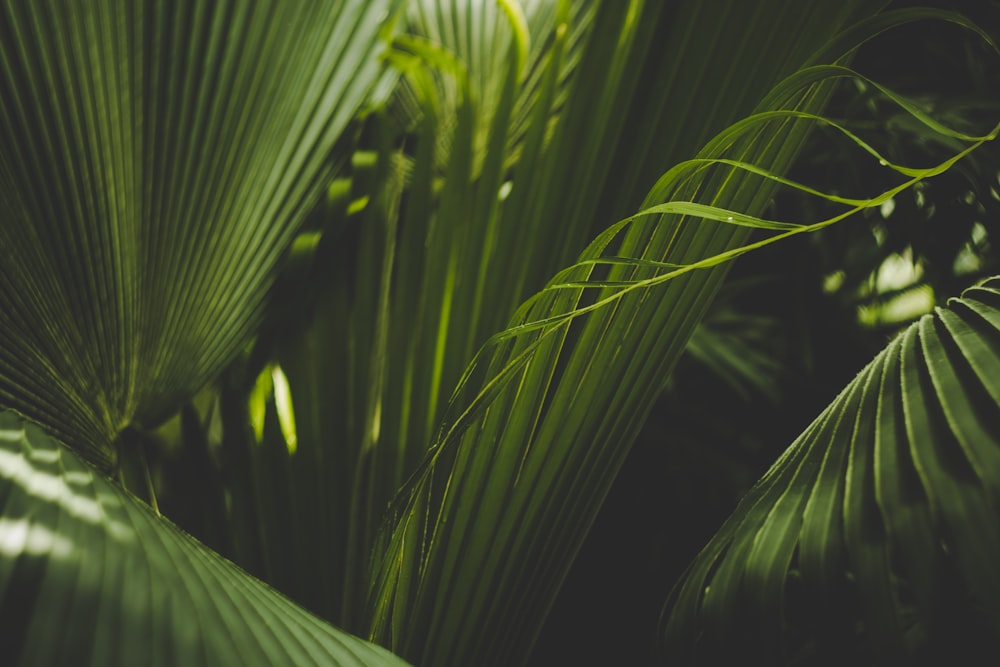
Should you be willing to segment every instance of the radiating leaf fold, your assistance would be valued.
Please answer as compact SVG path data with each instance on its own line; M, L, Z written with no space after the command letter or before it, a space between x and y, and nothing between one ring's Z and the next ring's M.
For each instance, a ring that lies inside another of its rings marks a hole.
M106 465L116 457L111 444L129 424L153 426L220 373L252 335L277 267L304 216L331 171L330 150L380 77L382 52L397 0L339 0L335 2L101 2L7 2L0 10L0 406L13 407L48 426L92 460Z
M99 474L70 450L10 410L0 414L0 616L5 620L0 629L5 664L34 665L300 665L401 666L406 663L378 647L333 628L197 542Z
M737 658L773 663L823 658L838 661L876 659L881 664L968 657L994 642L1000 627L1000 468L1000 397L997 381L1000 358L1000 279L994 278L910 326L866 367L751 490L673 590L663 615L663 638L668 659L683 664L715 664ZM809 503L788 502L806 496Z

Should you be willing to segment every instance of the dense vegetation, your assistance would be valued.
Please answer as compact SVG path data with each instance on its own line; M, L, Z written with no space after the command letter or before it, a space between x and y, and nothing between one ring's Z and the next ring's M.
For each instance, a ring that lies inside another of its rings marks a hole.
M14 1L0 8L0 609L6 658L20 664L403 664L443 665L722 663L751 658L771 664L936 663L997 648L1000 588L1000 285L994 248L1000 212L997 147L1000 7L971 1L963 13L875 2L623 2L536 0L134 3L105 0L77 5Z

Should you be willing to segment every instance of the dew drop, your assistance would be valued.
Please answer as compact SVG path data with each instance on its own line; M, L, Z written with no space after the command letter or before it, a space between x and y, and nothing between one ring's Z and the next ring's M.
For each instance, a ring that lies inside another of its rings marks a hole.
M728 222L732 222L733 221L733 217L732 216L728 216L727 219Z
M880 158L879 163L882 166L888 166L888 162L885 160Z

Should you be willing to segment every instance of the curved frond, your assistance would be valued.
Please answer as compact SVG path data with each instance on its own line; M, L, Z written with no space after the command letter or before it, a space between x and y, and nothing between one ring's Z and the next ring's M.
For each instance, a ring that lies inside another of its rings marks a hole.
M251 336L276 267L331 167L330 149L380 77L385 32L397 1L160 3L103 1L82 3L9 2L0 7L0 290L0 404L13 407L48 426L94 461L105 463L114 457L109 444L129 424L154 425L220 372Z
M1000 431L1000 279L995 278L914 323L868 365L765 474L690 567L671 595L663 616L663 636L670 661L679 664L717 664L736 657L775 664L820 654L835 662L867 656L888 665L941 653L953 660L1000 632Z
M407 664L383 649L333 628L197 542L97 473L74 453L14 412L4 410L0 416L0 616L4 619L0 632L5 663L24 665L327 665L390 667Z
M563 577L661 385L725 273L725 261L757 246L747 242L752 229L768 229L787 236L819 228L764 219L764 211L810 127L816 124L833 80L845 76L841 68L814 68L777 86L753 115L710 140L697 161L681 163L653 188L642 212L602 232L571 268L561 271L515 313L507 329L491 338L461 379L429 455L400 496L376 546L371 596L373 637L416 662L439 664L519 664L526 656ZM546 228L563 233L552 220L573 224L577 200L597 201L580 180L573 194L555 201ZM917 180L949 167L961 154L912 178ZM859 207L876 205L885 193L852 201ZM618 28L624 36L637 25L629 13ZM770 24L756 26L769 35L787 29ZM614 51L609 32L604 37L597 47ZM578 79L598 91L603 79ZM619 85L625 74L615 70L607 78ZM824 40L831 25L812 26ZM737 67L722 51L711 53ZM858 209L819 224L832 224Z

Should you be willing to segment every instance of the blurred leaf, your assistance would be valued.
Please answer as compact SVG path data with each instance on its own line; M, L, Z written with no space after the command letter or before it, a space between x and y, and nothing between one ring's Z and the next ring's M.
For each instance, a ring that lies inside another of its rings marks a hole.
M782 346L787 343L780 328L782 323L776 318L743 312L732 302L741 287L737 283L729 281L721 290L709 312L692 334L685 351L747 401L755 394L759 394L776 404L779 400L780 379L785 371L781 353Z
M230 507L237 548L233 558L316 613L350 629L364 629L362 616L371 538L386 503L401 482L407 442L392 438L383 447L384 431L393 436L395 410L409 408L409 403L385 405L387 365L399 352L388 344L413 335L409 328L391 328L399 202L409 167L394 143L398 138L382 112L369 117L364 132L376 148L356 161L351 176L357 188L371 188L366 206L353 213L324 211L323 234L313 262L286 290L291 300L312 289L315 305L299 314L297 326L265 340L262 335L254 354L264 361L257 383L241 382L256 368L255 359L233 365L221 394L231 409L224 412L223 465L229 475ZM359 184L359 172L366 172L368 184ZM372 460L378 455L383 466L377 470Z
M407 664L381 648L336 630L203 546L108 481L68 449L10 410L0 414L0 614L5 620L0 630L5 664L32 665L298 665L391 666Z
M407 6L407 33L416 39L425 40L440 54L432 77L441 129L438 135L437 166L448 164L459 106L470 103L476 107L477 122L472 138L472 176L479 175L485 160L500 158L504 168L510 168L517 160L539 104L546 105L539 111L545 116L544 131L548 133L566 98L567 87L582 56L598 3L593 0L510 0L442 2L438 0L416 0ZM419 91L415 81L405 78L396 92L395 107L404 116L403 124L410 128L427 112L427 90ZM506 127L502 155L489 155L492 127L499 111ZM549 101L545 82L557 45L560 52L556 64L554 97ZM511 66L518 86L512 109L500 110L511 101L504 101ZM403 44L412 48L415 44L408 39Z
M533 66L522 69L507 15L489 2L410 5L437 29L451 31L438 43L412 34L397 39L391 56L409 84L398 93L416 97L415 125L401 129L390 112L368 115L360 138L369 166L363 179L356 160L349 173L356 195L364 191L369 203L356 213L321 210L316 224L323 232L313 269L278 298L286 304L309 289L319 292L313 319L275 337L260 354L277 362L287 375L295 410L298 449L291 455L274 425L272 404L264 404L263 441L256 447L246 429L244 407L228 411L225 465L230 467L238 561L315 611L352 630L366 630L365 605L373 540L390 501L422 460L454 386L479 343L510 315L494 308L490 298L511 288L493 272L497 265L513 276L523 255L518 245L498 249L498 241L530 236L529 221L503 217L513 175L506 170L516 150L541 153L560 95L567 42L588 30L587 3L539 3L526 15ZM470 48L470 34L487 41L475 47L480 59L467 66L451 49ZM247 398L248 384L235 381L226 391L235 404ZM501 85L497 95L484 100L478 86ZM518 113L527 114L528 131L518 140ZM316 567L324 569L318 580L300 574ZM442 163L439 147L446 140L449 159ZM456 12L470 22L452 20Z

